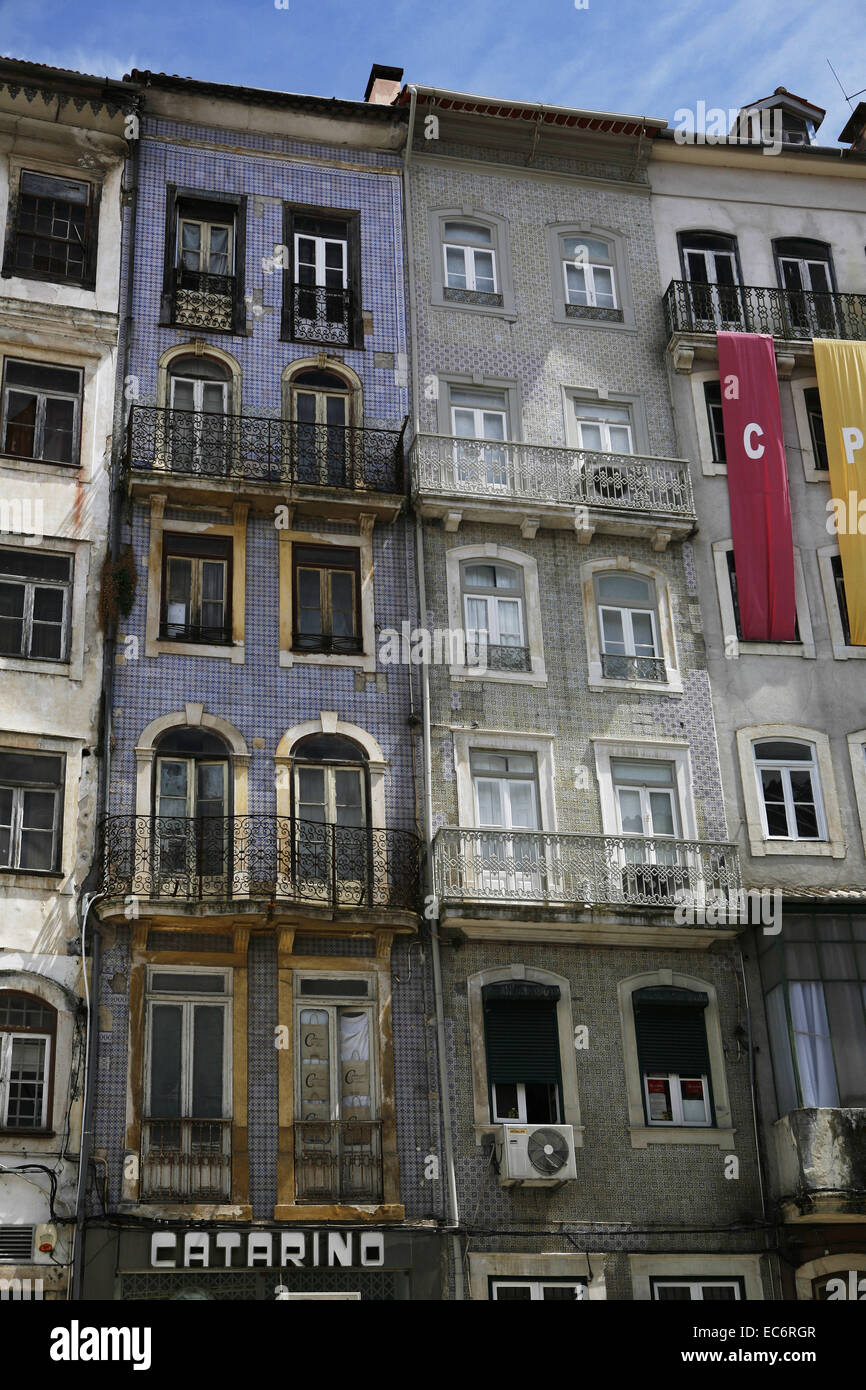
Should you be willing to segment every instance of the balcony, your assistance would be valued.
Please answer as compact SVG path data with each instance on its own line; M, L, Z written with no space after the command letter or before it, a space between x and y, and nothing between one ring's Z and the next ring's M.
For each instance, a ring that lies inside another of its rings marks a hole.
M102 890L118 911L130 896L155 905L157 911L172 903L186 913L199 905L217 910L262 912L268 905L287 910L302 906L335 917L356 913L389 911L416 913L419 909L420 875L420 841L414 831L340 826L276 816L173 818L108 816L101 825Z
M234 301L236 290L236 281L234 275L223 275L191 270L185 267L175 270L172 321L177 326L194 327L213 332L234 332Z
M462 520L518 525L530 539L539 525L576 530L580 540L588 542L595 532L652 538L655 549L664 549L671 538L682 538L692 533L696 522L689 467L686 461L636 455L600 453L564 447L508 442L493 443L425 433L416 437L411 448L413 488L420 515L443 518L446 530L455 531Z
M140 496L168 492L174 500L227 504L245 497L265 507L290 500L304 509L333 517L367 511L393 519L403 506L404 478L403 430L295 422L276 417L235 416L133 404L128 418L125 457L131 492Z
M231 1119L154 1119L142 1120L140 1200L170 1202L227 1201L231 1196Z
M284 324L284 335L292 341L349 347L355 346L356 331L352 293L350 289L293 284L290 292L288 322Z
M353 1120L332 1122L310 1121L295 1122L293 1129L296 1202L312 1205L327 1203L379 1204L383 1199L382 1126L380 1121Z
M789 375L796 362L807 363L812 360L812 342L816 337L866 341L866 295L793 290L770 287L713 285L673 280L664 295L664 309L669 349L678 372L690 372L694 356L713 360L716 356L716 333L722 331L771 335L776 341L781 375Z
M834 1221L863 1220L866 1208L866 1108L825 1108L799 1108L786 1114L773 1125L778 1186L785 1221L822 1218Z
M490 916L487 905L521 904L521 911L573 920L577 913L593 913L595 909L665 909L669 915L684 900L698 909L710 893L736 892L741 884L737 849L729 843L613 835L451 828L438 830L433 843L434 883L436 895L455 919ZM696 927L702 936L712 937L712 929L701 925L699 912ZM688 924L674 929L682 935Z

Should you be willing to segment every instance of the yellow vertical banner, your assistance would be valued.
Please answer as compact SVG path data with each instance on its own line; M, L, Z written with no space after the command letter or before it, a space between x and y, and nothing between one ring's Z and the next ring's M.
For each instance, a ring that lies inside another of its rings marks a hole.
M816 339L813 344L830 473L831 501L828 505L828 529L837 534L841 559L852 644L866 645L866 343Z

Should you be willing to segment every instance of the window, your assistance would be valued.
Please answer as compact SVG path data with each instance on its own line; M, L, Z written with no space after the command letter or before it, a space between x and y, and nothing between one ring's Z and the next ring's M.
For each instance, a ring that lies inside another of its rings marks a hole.
M736 239L715 233L694 231L680 234L679 238L684 277L687 283L687 302L694 329L703 332L744 329L744 317L739 288L739 275Z
M713 1122L709 1077L710 1067L704 1011L709 997L703 992L658 986L635 990L632 995L638 1062L643 1088L646 1123L651 1126L710 1126Z
M17 992L1 991L0 996L0 1130L34 1131L49 1128L51 1113L51 1088L56 1030L56 1011L36 997Z
M376 1016L372 980L362 977L350 979L300 979L298 992L303 1000L295 1008L296 1120L294 1125L296 1198L300 1204L323 1201L378 1202L382 1193L381 1126L378 1116L376 1061ZM337 1002L348 994L356 996L351 1003Z
M283 319L282 336L297 341L363 347L360 269L360 217L358 213L345 213L335 210L291 207L287 205L284 211L284 233L290 264L284 275Z
M845 586L845 582L841 556L837 554L830 557L831 568L834 588L842 627L845 645L851 645L850 626Z
M728 572L732 604L737 638L743 642L742 630L735 565L735 556L733 546L726 551L726 561ZM789 640L791 644L798 644L802 642L799 623L799 616L795 621L794 636ZM785 641L777 639L773 641L779 641L779 645L784 645Z
M482 989L488 1081L490 1092L490 1114L493 1122L558 1123L562 1114L560 1061L557 1010L560 993L559 987L522 980L512 980L485 985Z
M784 297L787 311L788 329L786 337L834 336L839 328L834 291L834 279L830 248L826 244L813 240L785 238L774 241L774 251L779 287L789 292Z
M163 551L162 610L159 635L161 639L212 644L231 642L231 539L164 532Z
M587 1298L587 1287L586 1280L568 1280L562 1279L548 1280L490 1279L490 1298L497 1301L566 1301L583 1300Z
M167 189L166 236L162 321L179 326L194 326L213 332L240 332L245 324L244 277L246 199L238 195L209 193L168 184Z
M738 1278L726 1279L683 1279L651 1278L652 1298L656 1301L736 1301L742 1299L743 1295L742 1281Z
M621 866L623 893L626 899L666 900L690 885L689 869L683 861L683 854L675 839L681 835L680 818L674 763L613 757L610 762L618 829L621 840L615 852Z
M92 288L95 282L96 231L98 220L98 192L89 182L22 170L16 205L10 209L10 235L7 250L6 273Z
M360 550L355 547L343 549L329 546L293 545L294 581L293 649L300 652L358 653L362 650L360 614Z
M631 415L628 407L607 405L574 399L573 403L578 447L586 451L631 455L633 451L633 441Z
M461 579L467 647L469 653L486 652L486 663L495 670L526 671L530 669L530 656L525 637L524 619L523 574L519 567L501 564L473 562L461 565Z
M460 486L474 491L491 489L506 491L509 485L509 452L504 444L508 436L507 399L505 391L487 391L451 386L449 390L452 435L459 441L455 446L457 480ZM482 444L466 443L461 441L502 441Z
M61 662L68 658L73 561L70 555L48 554L22 547L0 550L0 655Z
M443 225L444 299L456 302L490 304L502 304L502 298L497 281L496 256L493 231L483 224L457 221L446 221Z
M229 858L230 832L229 762L225 746L220 738L204 729L179 727L165 733L156 745L154 801L155 826L154 849L158 896L200 889L205 883L212 896L223 886Z
M617 302L613 252L610 244L598 238L577 235L561 237L562 269L565 284L566 312L568 316L583 316L586 309L616 311L616 317L623 318Z
M50 872L59 870L61 843L64 760L62 755L47 755L22 751L0 751L0 868L30 872Z
M232 453L229 426L229 371L223 363L208 357L184 356L173 359L169 371L169 401L171 409L166 414L165 452L170 470L182 473L223 476L229 471Z
M352 393L348 382L335 372L321 369L308 369L296 373L290 380L290 407L294 423L291 432L291 475L298 483L334 487L353 487L357 472L360 480L364 475L361 435L350 428L352 421Z
M21 458L59 464L77 465L79 456L82 374L80 370L7 358L4 369L2 435L4 453Z
M294 844L296 885L301 895L326 898L334 890L341 902L363 901L372 887L372 838L369 829L369 780L365 753L352 739L336 735L314 734L299 741L294 750Z
M821 799L816 750L813 744L777 739L769 739L754 743L753 747L764 835L771 839L798 840L824 840L828 839Z
M602 674L605 678L625 680L632 679L664 681L666 677L665 664L660 650L657 626L655 587L651 580L621 573L603 572L596 575L595 588L602 647Z
M230 1194L231 1164L231 976L229 971L180 968L148 967L146 1062L145 1066L145 1117L142 1122L141 1197L146 1200L226 1199Z
M814 462L814 468L828 471L829 465L819 388L813 387L806 389L803 393L808 422Z
M708 420L713 462L726 464L726 453L721 392L721 383L717 381L706 381L704 385L705 402Z
M536 757L531 753L503 753L471 748L469 760L472 780L475 822L481 832L469 837L473 843L466 848L474 860L475 890L485 896L538 897L544 892L542 846L537 833L540 827L538 779Z

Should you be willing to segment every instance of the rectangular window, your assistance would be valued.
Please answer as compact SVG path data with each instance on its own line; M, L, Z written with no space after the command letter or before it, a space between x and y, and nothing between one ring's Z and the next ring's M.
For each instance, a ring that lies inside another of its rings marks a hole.
M706 1127L713 1123L709 1080L710 1068L704 1012L708 996L699 992L659 987L637 991L633 996L636 1044L643 1086L646 1121L649 1126Z
M630 410L625 406L616 406L582 400L574 398L573 405L578 448L587 451L629 455L633 453L633 437Z
M233 223L214 222L181 215L179 222L179 242L178 246L179 268L184 272L227 277L232 275L234 230Z
M232 545L230 538L185 535L165 532L163 544L163 596L160 638L213 645L231 642L231 567Z
M7 358L4 367L2 425L2 452L20 458L70 465L78 463L82 388L81 370Z
M561 1119L560 1064L556 1001L551 999L512 999L491 997L494 987L488 987L484 999L485 1042L492 1122L558 1123Z
M72 557L67 555L47 554L24 548L0 549L0 655L61 662L67 659L71 611Z
M611 250L607 242L597 238L576 236L562 237L563 269L567 305L617 309L615 278Z
M473 563L461 565L465 626L468 660L474 659L476 653L486 652L487 665L496 670L527 671L530 666L530 656L524 628L523 577L519 567L496 564Z
M197 327L215 332L241 332L245 322L244 281L246 197L178 188L170 183L167 187L166 227L161 322L182 327Z
M25 277L92 286L95 280L96 202L95 190L89 182L62 178L26 170L21 172L17 203L13 211L14 224L11 230L11 253L8 260L9 272Z
M809 426L814 465L815 469L829 470L829 464L822 411L819 390L816 386L805 390L803 394Z
M496 296L498 292L495 249L491 229L480 224L452 221L444 223L444 236L443 249L446 290L467 291L470 297L475 295Z
M59 868L62 824L63 756L39 754L24 750L0 752L0 868L31 872L52 872Z
M737 638L743 641L740 609L739 604L734 551L732 546L726 553L726 557ZM800 643L801 639L798 618L795 622L794 637L789 640L793 643Z
M835 592L837 600L845 644L851 646L850 625L846 594L844 575L841 556L837 555L831 557L831 566Z
M490 1285L491 1300L500 1301L566 1301L585 1300L587 1296L586 1280L568 1280L562 1279L550 1280L492 1279Z
M736 1301L743 1298L742 1280L738 1278L724 1279L675 1279L653 1278L651 1282L653 1301Z
M342 548L326 546L294 545L292 555L294 580L293 648L299 652L336 653L357 653L362 651L360 608L360 552L356 547Z
M357 212L345 213L324 209L286 206L284 210L284 235L290 262L284 274L283 293L282 337L296 341L359 347L363 345L363 328L361 310L360 247L360 216Z
M765 837L769 839L796 840L826 840L827 834L821 797L815 745L793 740L763 740L754 744L755 764Z
M726 464L726 452L721 394L721 384L718 380L704 383L704 393L708 419L713 460L718 463Z

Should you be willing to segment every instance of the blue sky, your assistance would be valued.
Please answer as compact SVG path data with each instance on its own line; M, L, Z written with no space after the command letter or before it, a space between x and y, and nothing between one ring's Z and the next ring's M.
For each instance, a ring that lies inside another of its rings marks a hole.
M764 97L780 85L828 109L820 142L834 144L849 111L826 60L830 58L848 94L866 86L866 12L850 0L788 0L776 6L765 0L734 0L718 5L699 0L593 0L578 11L573 0L413 0L288 0L289 9L277 9L271 0L13 0L0 0L0 53L108 76L120 76L132 66L216 81L360 100L372 61L405 67L406 80L471 92L674 119L677 108L694 108L698 101L728 109Z

